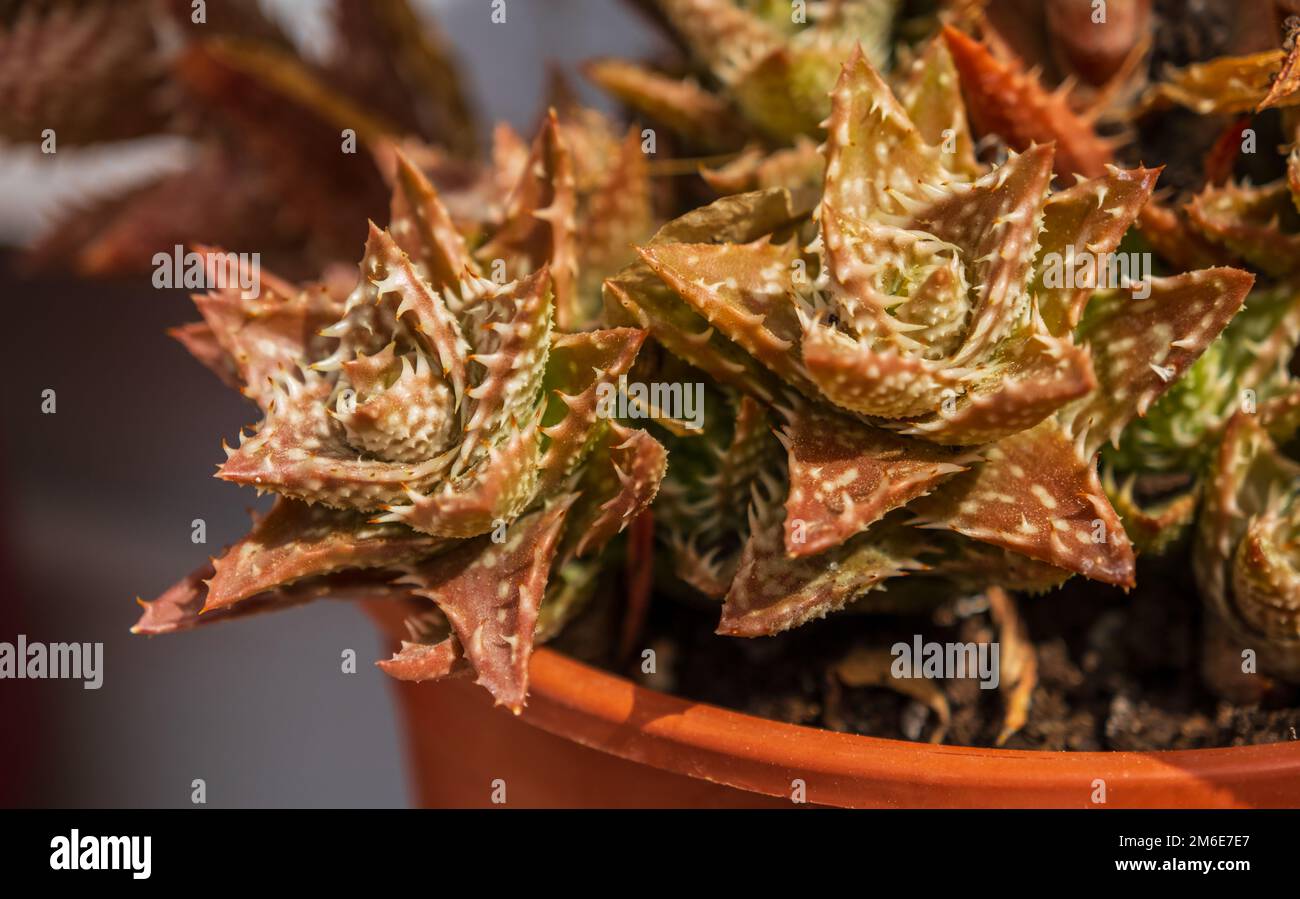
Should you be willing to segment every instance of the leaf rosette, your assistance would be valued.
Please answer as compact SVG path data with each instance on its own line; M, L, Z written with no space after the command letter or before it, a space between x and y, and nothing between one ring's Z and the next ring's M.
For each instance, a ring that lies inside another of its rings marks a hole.
M553 162L561 152L556 116L550 116L533 148L508 212L487 245L489 259L503 258L512 281L490 279L425 176L403 154L396 154L390 226L371 228L355 287L345 292L323 284L298 287L265 275L261 295L245 301L234 288L194 297L204 320L176 333L193 353L259 405L265 417L228 452L217 476L278 495L274 508L209 567L147 605L137 631L158 633L341 592L358 592L409 608L412 640L383 668L398 678L422 680L471 669L500 702L519 710L527 693L527 661L540 625L548 636L594 586L592 558L652 502L666 466L666 451L648 435L598 416L598 393L630 370L645 334L634 328L608 328L561 334L553 322L556 291L572 285L556 278L556 259L572 261L571 246L556 238L538 198L558 193Z
M906 106L858 51L847 61L830 99L822 195L809 211L797 195L778 188L726 198L671 222L640 250L641 261L606 283L607 299L684 360L769 407L788 457L778 489L756 491L745 544L725 598L723 631L766 634L839 608L886 579L927 568L940 573L953 558L949 540L928 540L916 526L945 530L1026 559L989 570L989 582L1040 587L1073 573L1128 587L1134 583L1134 549L1095 472L1097 452L1145 412L1189 368L1237 312L1253 279L1246 273L1224 267L1112 286L1051 278L1051 266L1067 256L1089 256L1103 265L1151 196L1158 170L1107 168L1102 175L1053 192L1053 146L1032 146L983 175L963 163L962 140L927 136L945 92L937 90ZM937 41L921 57L936 73L951 69ZM995 558L957 548L956 563Z

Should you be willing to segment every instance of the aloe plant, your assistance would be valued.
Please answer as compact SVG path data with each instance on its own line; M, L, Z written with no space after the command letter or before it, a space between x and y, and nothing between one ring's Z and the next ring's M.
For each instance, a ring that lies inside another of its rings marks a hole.
M1129 590L1137 584L1136 554L1169 552L1195 531L1196 576L1208 606L1206 676L1225 696L1252 697L1222 661L1253 649L1266 676L1297 681L1294 464L1285 454L1297 421L1290 365L1300 334L1300 291L1294 281L1296 177L1266 185L1210 184L1185 207L1153 199L1161 169L1116 167L1120 147L1070 93L1048 91L969 4L946 4L919 20L890 0L811 5L809 23L793 22L788 4L735 0L660 0L654 4L691 61L685 78L614 59L590 64L587 74L651 121L667 124L689 152L720 153L701 173L722 199L696 208L693 193L654 184L638 126L624 132L559 89L533 143L499 125L486 164L446 133L473 129L439 41L414 36L407 7L340 5L368 54L394 39L411 69L378 52L374 66L312 66L264 42L199 42L184 53L186 83L246 127L259 121L233 87L266 89L331 136L345 121L361 121L370 186L391 187L388 228L370 226L356 282L329 267L365 204L311 170L321 224L297 230L323 274L310 284L265 275L260 297L219 290L194 298L204 320L175 331L195 356L259 406L263 419L228 452L220 477L278 497L247 537L149 604L136 630L155 634L342 594L402 608L412 637L382 668L399 679L426 680L470 670L498 701L517 711L526 702L528 654L584 606L611 540L650 506L674 577L720 603L719 634L768 637L845 608L882 609L919 580L944 597L984 590L1016 657L1001 740L1024 723L1035 680L1034 652L1007 591L1044 592L1077 575ZM1173 102L1212 112L1292 104L1293 50L1171 74L1137 108ZM705 382L707 414L698 432L661 415L655 436L598 414L596 396L626 375ZM1075 283L1055 276L1062 258L1104 259L1128 251L1153 253L1160 275L1117 284ZM236 224L267 193L227 146L211 154L213 182L239 189L220 217ZM878 683L878 657L868 648L835 668L844 683ZM1140 5L1112 56L1139 60L1146 17ZM1075 7L1054 3L1047 29L1075 56L1084 46L1059 39ZM143 246L151 237L127 222L104 247ZM1248 78L1215 86L1212 74L1245 66ZM681 213L654 231L656 201ZM1061 67L1088 70L1089 59L1070 57ZM658 345L632 368L646 337Z
M725 194L776 186L798 190L820 186L823 161L816 148L842 60L859 45L878 69L896 72L902 97L923 132L937 141L943 130L951 127L959 144L953 164L973 171L975 163L962 105L957 99L956 77L948 55L920 49L942 20L961 23L971 18L973 7L944 2L914 10L896 0L846 0L831 4L796 4L723 0L645 0L688 58L688 74L667 73L619 58L592 60L584 69L590 79L653 124L664 124L687 153L715 154L702 160L701 174L714 189Z
M896 0L857 0L829 5L750 2L743 0L654 0L662 20L684 46L699 75L681 79L625 60L601 60L588 65L587 75L650 120L664 123L697 146L723 149L745 134L785 144L798 135L814 135L827 110L826 99L841 60L858 44L865 45L875 61L882 65L891 57L894 22L900 5Z
M1296 553L1300 531L1300 465L1279 448L1295 438L1300 422L1300 391L1293 387L1251 412L1238 410L1228 422L1214 459L1196 534L1195 574L1209 611L1203 665L1209 683L1221 694L1242 701L1254 701L1267 691L1267 681L1242 675L1255 673L1293 683L1300 682L1300 554Z
M923 528L944 529L1061 570L1124 586L1134 584L1133 548L1095 473L1096 452L1176 381L1235 315L1254 279L1244 271L1222 268L1192 272L1094 296L1092 289L1046 286L1045 255L1073 248L1102 255L1114 249L1149 197L1157 172L1112 170L1056 194L1051 191L1053 148L1036 145L974 180L925 136L862 53L853 54L832 94L824 189L810 221L781 188L734 197L670 223L641 252L641 262L607 283L608 297L681 358L766 405L780 419L787 456L784 481L754 504L748 538L724 602L721 631L749 635L773 633L842 607L872 586L928 564Z
M204 321L181 332L187 347L260 406L264 418L228 452L219 477L278 495L274 508L208 568L146 606L137 632L160 633L358 586L364 593L423 601L412 640L384 668L397 677L420 680L443 676L467 664L498 701L518 711L527 696L527 665L551 575L594 555L650 503L665 469L666 453L651 436L596 415L598 390L629 370L643 339L642 332L624 327L562 334L551 323L562 288L556 264L573 256L547 234L537 244L536 183L557 151L558 129L553 116L534 145L509 216L485 247L490 255L504 254L513 279L503 283L486 278L432 186L406 157L398 154L389 228L372 226L355 288L343 296L322 285L294 286L274 277L251 302L232 289L195 297Z

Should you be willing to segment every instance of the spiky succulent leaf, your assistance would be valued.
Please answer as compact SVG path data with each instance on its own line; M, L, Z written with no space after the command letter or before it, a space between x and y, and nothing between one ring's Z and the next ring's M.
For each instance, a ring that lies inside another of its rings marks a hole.
M1225 56L1165 72L1163 80L1150 87L1141 100L1147 109L1173 104L1187 108L1202 115L1253 112L1269 99L1275 79L1287 58L1283 50L1271 50L1243 56ZM1288 106L1300 101L1295 94L1287 91L1284 80L1280 93L1271 99L1269 105Z
M594 461L586 467L578 487L580 496L572 512L572 531L577 539L574 554L579 557L587 556L600 549L621 532L639 515L647 509L656 496L667 467L667 451L645 431L626 428L612 421L602 435L602 445L597 448Z
M579 329L584 317L576 304L578 262L575 244L577 227L577 199L572 160L568 146L561 138L558 116L553 110L547 117L506 205L503 224L490 241L475 252L478 260L488 268L503 262L506 274L513 278L523 277L544 265L550 265L553 279L557 325L567 331Z
M1074 333L1094 289L1052 278L1047 267L1073 252L1106 259L1150 197L1156 171L1113 169L1057 195L1050 194L1052 148L1036 145L971 183L949 170L939 149L929 145L879 75L855 53L833 94L824 192L818 212L819 238L801 251L790 235L717 243L661 241L642 250L643 259L696 313L811 402L863 420L864 436L881 424L916 439L882 455L883 439L858 443L835 472L804 465L792 450L787 535L810 519L824 530L810 546L786 545L790 553L825 551L904 502L925 521L1065 569L1126 586L1133 580L1133 551L1096 475L1094 457L1102 441L1133 419L1191 364L1234 314L1253 279L1244 273L1222 268L1147 282L1149 298L1129 299L1141 284L1105 297ZM974 470L943 483L964 461L936 452L933 444L989 445ZM870 493L847 502L836 484L850 472L864 478ZM917 489L890 498L891 485L905 484L929 466ZM804 508L809 497L834 498L821 510ZM862 504L871 514L837 516ZM846 439L849 425L823 429ZM1143 325L1130 334L1135 315Z
M446 636L436 642L404 641L392 658L378 661L377 666L394 679L417 682L446 678L459 670L464 659L459 643L454 637Z
M961 92L961 82L950 51L944 40L936 39L930 41L905 72L898 88L898 98L924 140L930 145L939 147L949 157L945 162L947 169L964 174L973 179L982 174L982 168L975 157L974 145Z
M1091 177L1102 174L1105 165L1113 161L1113 149L1107 141L1098 136L1091 123L1074 113L1064 92L1047 92L1034 75L1023 71L1015 59L999 59L984 45L952 27L945 27L943 34L960 76L972 124L979 135L996 134L1011 148L1020 150L1037 143L1056 141L1055 168L1062 175L1080 174Z
M653 199L646 155L643 151L639 132L633 126L613 151L614 160L587 193L580 193L577 232L579 275L571 330L579 330L600 319L603 281L636 259L632 246L650 238L654 229Z
M412 260L417 273L436 289L455 288L466 274L480 274L479 269L467 248L465 238L457 229L450 214L430 182L405 154L397 152L394 185L390 204L390 231L397 245Z
M391 568L432 556L446 545L446 541L418 533L400 525L370 523L366 514L307 505L296 500L280 499L267 514L256 521L252 530L212 563L214 568L203 607L204 613L233 605L264 592L310 578L350 569L376 569Z
M725 635L751 637L775 634L836 611L886 581L925 568L919 557L927 548L914 531L895 530L885 522L871 531L852 538L819 555L790 558L786 553L780 524L783 514L782 481L772 478L755 491L749 514L749 535L739 558L737 571L724 600L718 632Z
M986 461L965 474L956 477L942 489L909 505L923 526L947 529L1107 583L1129 586L1134 584L1134 559L1131 543L1107 499L1090 458L1082 459L1056 419L1049 419L1031 429L1006 438L982 451Z
M770 402L782 392L779 380L740 347L712 325L658 278L644 259L625 268L604 284L607 305L644 329L669 350L722 383L736 386ZM662 226L642 252L652 252L661 246L706 240L729 244L750 241L792 225L801 216L788 191L775 189L724 198Z
M210 562L191 573L151 601L136 599L144 612L131 629L132 633L149 636L178 632L267 612L277 611L329 597L342 598L400 600L410 596L407 589L391 585L395 572L381 571L345 571L305 579L252 596L236 604L204 611L209 581L214 577L215 569Z
M512 521L502 542L485 535L462 543L450 551L412 568L399 583L432 600L446 617L467 660L477 673L477 681L491 692L498 703L520 712L527 694L528 667L540 605L564 518L573 500L571 496L559 498L542 509Z
M1020 151L1039 143L1052 142L1056 149L1055 169L1060 176L1102 177L1114 158L1114 141L1098 136L1092 118L1075 114L1068 100L1068 86L1051 93L1041 85L1035 73L1027 72L1009 49L997 56L990 49L954 28L946 27L943 33L957 64L972 123L978 136L995 136L1011 149ZM1143 206L1137 223L1154 249L1179 271L1214 264L1220 257L1193 231L1177 211L1153 201Z
M1187 208L1189 221L1205 237L1224 246L1254 267L1274 276L1287 276L1300 268L1300 215L1295 206L1289 184L1280 180L1260 187L1231 184L1208 187L1189 202Z
M680 296L687 300L700 316L765 367L797 387L812 388L794 350L800 337L799 320L785 292L786 275L802 257L794 239L778 245L764 237L748 244L662 244L641 249L641 259Z
M260 272L261 292L255 297L244 298L239 285L222 288L192 297L204 321L198 328L191 326L177 333L178 339L219 375L226 376L265 411L272 398L272 379L302 362L314 363L328 356L329 342L318 333L339 318L343 303L321 284L298 288L268 272ZM196 250L211 259L222 251L199 246ZM221 360L230 362L228 369Z
M1043 229L1039 236L1039 265L1035 277L1034 290L1044 323L1051 334L1058 337L1070 333L1078 324L1092 291L1090 287L1069 285L1048 286L1043 262L1050 254L1104 257L1118 248L1127 228L1133 223L1150 198L1160 170L1147 169L1123 170L1107 166L1106 174L1053 194L1044 207Z
M613 385L631 366L646 334L628 327L559 335L552 330L551 250L532 258L533 236L508 211L496 231L522 276L503 285L480 277L467 240L425 175L399 150L390 165L393 184L390 228L372 227L356 285L349 293L329 283L298 288L270 275L257 298L226 290L195 298L206 319L177 333L202 361L258 402L266 417L229 455L220 476L281 495L274 509L208 570L147 605L140 632L160 632L297 603L352 587L426 608L411 616L412 636L382 668L396 678L423 680L472 669L499 701L518 711L526 695L528 658L552 567L562 571L546 637L589 596L600 568L595 554L652 501L665 469L664 449L646 433L623 428L598 414L598 387ZM515 215L538 211L528 195L547 166L536 151L516 197ZM557 118L552 115L534 151L558 147ZM611 228L628 219L609 197L601 223ZM577 531L562 539L567 512L578 497ZM405 572L405 585L391 584L396 568ZM593 179L597 198L607 182Z
M1255 111L1262 111L1269 108L1288 106L1298 102L1295 96L1300 89L1300 43L1296 39L1298 30L1294 20L1288 19L1285 23L1287 35L1284 41L1284 55L1279 68L1272 78L1268 93L1258 105Z
M859 54L850 59L832 98L825 190L819 211L820 235L812 260L787 237L718 244L658 241L642 250L644 261L709 324L801 393L860 415L892 420L906 433L943 443L978 444L1030 427L1094 387L1088 357L1066 334L1054 337L1034 311L1034 263L1047 200L1051 149L1036 147L969 185L945 168L943 154L926 142L886 85ZM1150 188L1150 172L1113 173L1064 198L1053 213L1054 246L1112 246ZM1056 321L1076 316L1080 298L1044 288L1042 300ZM1082 207L1089 198L1104 212L1099 216ZM675 333L676 344L688 343L687 334Z
M786 413L787 424L781 437L788 450L789 491L785 504L785 550L791 556L815 556L861 533L894 509L930 492L941 482L964 470L979 457L895 435L863 424L825 407L802 402Z
M1080 442L1082 454L1090 457L1106 442L1116 443L1124 427L1135 417L1145 415L1151 406L1193 364L1239 310L1254 281L1253 276L1236 269L1216 268L1145 281L1143 298L1132 296L1134 288L1123 289L1094 299L1078 332L1093 352L1099 388L1060 412L1067 435Z
M1300 290L1286 282L1269 287L1253 289L1246 303L1220 336L1168 391L1152 404L1146 415L1129 423L1122 431L1119 446L1104 448L1103 458L1121 472L1195 471L1214 453L1217 438L1228 418L1240 408L1256 408L1280 393L1289 379L1287 367L1300 339Z
M713 410L698 433L670 437L671 462L656 509L659 525L657 529L671 553L675 575L705 595L720 599L725 596L739 564L739 554L749 534L748 510L754 490L771 483L782 465L783 448L771 431L772 422L764 407L747 394L728 398L721 394L709 405ZM723 409L731 409L731 415L722 415Z
M1163 554L1188 534L1195 518L1199 496L1199 484L1194 480L1187 489L1164 498L1145 502L1135 489L1138 480L1136 475L1131 475L1121 483L1117 483L1113 470L1108 467L1103 470L1102 480L1106 493L1124 525L1125 530L1139 553Z
M644 338L644 332L628 328L614 328L554 337L544 387L550 397L542 422L542 433L546 441L541 460L541 492L551 492L564 483L603 437L610 424L609 420L601 418L601 396L603 390L612 390L630 369Z

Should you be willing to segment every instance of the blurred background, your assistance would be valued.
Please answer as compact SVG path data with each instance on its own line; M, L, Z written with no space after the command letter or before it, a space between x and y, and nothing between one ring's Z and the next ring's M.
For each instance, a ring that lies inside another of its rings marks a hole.
M138 616L134 597L153 597L246 531L253 494L212 478L222 442L256 420L256 408L222 385L163 331L197 317L183 290L154 290L147 277L88 282L58 272L24 275L17 251L69 204L114 191L179 164L176 140L152 138L104 148L61 147L55 155L0 145L0 294L5 312L0 403L0 641L103 642L103 687L85 691L79 681L0 681L0 805L148 807L189 806L194 779L205 781L208 806L390 806L406 804L403 758L385 677L369 664L383 652L369 621L347 603L321 602L273 615L150 640L127 633ZM467 74L484 132L500 119L529 135L542 106L548 61L566 67L598 55L651 55L657 39L627 5L609 0L509 0L507 24L491 24L489 0L416 0L420 14L436 18ZM277 0L263 6L309 55L326 39L324 0ZM571 71L582 100L600 106L603 99ZM356 650L357 674L340 672L344 649ZM206 521L207 545L191 543L192 522ZM42 391L56 390L56 413L42 414Z

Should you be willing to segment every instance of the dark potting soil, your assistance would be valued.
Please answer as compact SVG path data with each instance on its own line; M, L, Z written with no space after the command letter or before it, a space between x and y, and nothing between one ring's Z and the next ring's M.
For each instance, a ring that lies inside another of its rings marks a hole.
M1198 674L1200 603L1184 557L1173 561L1144 560L1139 568L1139 588L1129 593L1078 579L1046 595L1017 598L1038 662L1038 680L1025 726L1003 744L1008 748L1078 751L1188 749L1296 740L1300 724L1300 696L1276 697L1269 706L1238 706L1216 699L1203 687ZM637 646L654 650L654 673L644 673L644 649L637 649L622 672L655 689L781 721L867 735L909 740L929 740L939 722L926 705L885 687L846 687L834 673L835 664L857 647L889 649L896 642L911 643L916 635L937 643L997 640L986 606L979 598L950 602L916 616L841 613L771 638L743 639L715 635L718 612L657 594ZM993 747L1002 724L1004 698L1001 690L981 689L976 678L932 682L944 693L952 713L944 744Z

